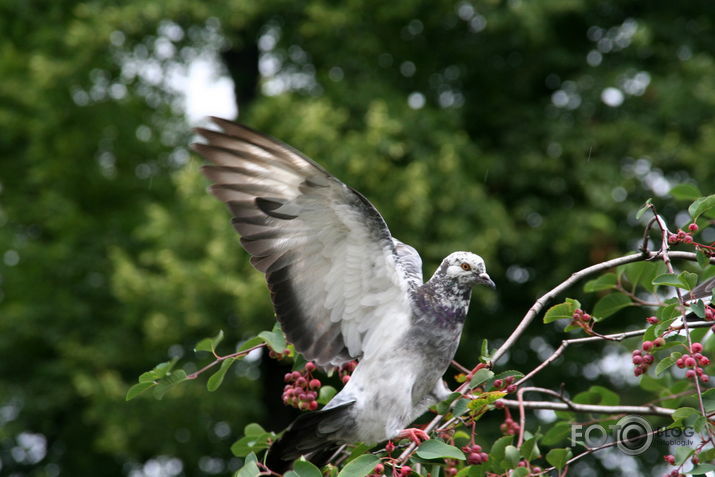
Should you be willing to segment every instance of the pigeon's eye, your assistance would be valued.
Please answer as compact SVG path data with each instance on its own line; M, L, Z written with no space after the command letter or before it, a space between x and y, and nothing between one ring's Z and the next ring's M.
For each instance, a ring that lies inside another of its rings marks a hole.
M466 271L470 271L472 267L467 263L466 262L461 264L461 268Z

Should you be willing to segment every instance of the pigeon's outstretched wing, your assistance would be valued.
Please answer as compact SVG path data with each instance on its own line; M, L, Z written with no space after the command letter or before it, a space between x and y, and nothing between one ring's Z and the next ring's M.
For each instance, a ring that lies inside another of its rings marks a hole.
M409 324L409 287L422 283L420 259L414 249L392 238L382 216L361 194L342 183L313 161L286 145L242 125L216 118L211 118L224 132L198 128L197 132L207 140L207 144L195 144L193 148L213 164L203 166L203 173L212 181L211 192L228 205L243 246L252 255L251 262L255 268L265 273L277 316L288 338L305 357L322 365L336 365L367 352L370 344L380 342L380 336L392 335Z

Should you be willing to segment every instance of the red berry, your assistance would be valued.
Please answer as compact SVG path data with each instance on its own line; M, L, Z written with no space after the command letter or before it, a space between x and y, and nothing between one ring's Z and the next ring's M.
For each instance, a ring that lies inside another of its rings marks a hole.
M517 386L513 384L512 384L508 386L507 385L506 392L508 393L512 393L516 391L517 390Z
M692 367L696 365L696 362L694 358L690 357L689 357L684 360L685 367Z
M702 356L699 360L699 364L702 366L706 366L710 364L710 361L708 357Z
M318 407L318 402L314 400L313 400L309 402L309 408L311 411L315 411Z
M684 366L684 361L681 356L681 358L678 358L676 362L676 366L677 366L682 369L685 365Z
M587 322L591 320L591 315L587 314L583 314L580 319L584 322Z
M487 462L488 460L488 454L484 452L480 452L480 455L482 459L482 462Z
M701 343L697 342L695 343L693 343L691 347L691 352L694 353L700 353L703 349L703 347Z
M668 242L671 244L673 244L677 243L679 239L678 238L675 234L671 234L668 238Z
M693 239L692 236L688 235L684 235L686 236L683 238L683 242L687 244L689 244L693 243Z
M694 232L698 231L699 228L697 224L695 223L691 223L690 225L689 223L688 229L690 232Z
M341 380L343 384L347 384L350 379L350 375L344 375L341 379Z
M393 442L392 441L388 441L385 446L385 449L388 454L392 453L395 449L395 446Z
M709 381L709 376L704 374L700 376L700 378L701 382L706 383Z
M483 449L482 448L481 446L477 444L473 444L471 447L471 452L479 452Z
M648 351L653 348L653 343L650 341L646 341L642 343L642 348L644 351Z
M406 466L402 466L400 473L400 476L405 477L409 475L412 471L412 468L408 466L404 465Z
M638 365L642 363L643 361L643 360L642 356L641 356L635 355L637 356L633 356L632 360L633 364Z
M655 347L659 347L665 345L665 341L663 337L657 337L653 342L653 343Z
M643 356L644 363L648 365L652 364L653 363L655 358L654 357L652 354L647 354Z
M650 324L657 324L659 321L657 317L653 316L646 318L646 321Z
M663 457L665 461L666 462L671 465L675 465L675 459L673 455L667 455Z
M309 382L309 386L311 389L315 389L320 388L321 384L320 380L314 378Z
M511 376L506 376L508 377L504 378L504 382L508 385L513 383L515 378L512 374Z
M493 386L498 389L502 388L504 385L503 381L501 379L497 379L493 381Z
M685 374L686 378L691 379L692 379L696 376L696 372L693 370L691 369L685 372L687 373Z
M316 365L311 361L312 362L307 362L305 365L305 370L309 372L311 372L315 370L316 369Z
M643 354L641 353L643 352L639 349L635 349L637 350L633 350L632 355L635 356Z
M477 465L482 463L482 459L480 454L476 452L474 453L470 453L468 457L468 463L472 465Z
M505 403L501 400L498 400L494 402L494 404L495 408L499 409L503 409L505 407Z
M697 465L700 462L698 456L693 456L691 460L693 464Z

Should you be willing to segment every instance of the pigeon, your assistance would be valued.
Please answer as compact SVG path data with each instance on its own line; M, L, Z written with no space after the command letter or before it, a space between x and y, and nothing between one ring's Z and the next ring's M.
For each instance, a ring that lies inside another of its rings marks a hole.
M246 126L220 118L210 118L221 130L195 129L206 141L191 146L209 162L201 170L212 183L209 190L227 205L243 248L251 255L250 263L265 275L276 314L288 341L307 359L326 369L357 359L358 363L347 383L322 410L301 414L269 448L266 464L273 472L283 473L301 456L314 461L345 443L379 443L389 439L408 438L418 443L429 438L425 431L406 427L432 405L447 398L451 392L442 379L457 349L474 285L496 288L480 256L463 250L446 256L430 280L423 282L421 258L415 249L393 237L380 213L366 198L297 150Z

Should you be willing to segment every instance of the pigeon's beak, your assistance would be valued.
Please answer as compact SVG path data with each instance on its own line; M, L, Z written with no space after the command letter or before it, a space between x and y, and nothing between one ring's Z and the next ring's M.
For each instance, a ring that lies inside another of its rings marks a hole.
M491 280L490 276L486 273L480 273L478 276L479 280L477 282L488 287L492 289L495 289L496 287L495 283Z

